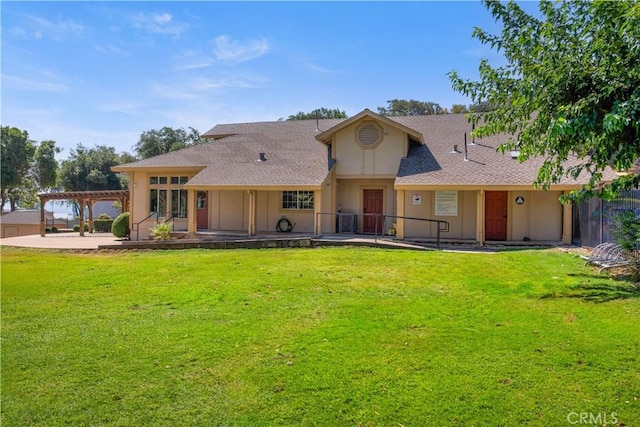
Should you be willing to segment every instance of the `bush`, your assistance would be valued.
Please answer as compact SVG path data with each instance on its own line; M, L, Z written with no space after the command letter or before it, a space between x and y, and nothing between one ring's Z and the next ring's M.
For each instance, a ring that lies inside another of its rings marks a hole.
M55 226L54 225L51 229L52 234L53 233L57 233L58 232L58 228Z
M151 229L151 234L155 240L172 240L171 234L172 228L171 224L163 221L163 222L158 223L155 227Z
M124 212L116 217L112 224L111 231L115 237L120 238L129 238L130 234L129 225L129 212Z
M107 214L103 212L98 218L93 221L94 231L97 232L111 232L112 230L113 219Z
M80 231L80 227L79 225L75 225L73 228L74 233L75 232L79 232ZM85 223L84 226L84 230L86 233L89 229L88 224Z
M47 227L46 229L45 227L45 233L50 233L51 231L51 229Z

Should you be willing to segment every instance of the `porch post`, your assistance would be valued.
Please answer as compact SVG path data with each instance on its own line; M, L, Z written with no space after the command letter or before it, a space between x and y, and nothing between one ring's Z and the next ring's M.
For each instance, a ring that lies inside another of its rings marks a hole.
M45 237L45 231L46 227L45 220L45 208L46 200L45 202L41 196L40 199L40 233L41 237Z
M191 235L197 233L197 211L196 207L197 203L197 194L196 190L189 189L187 195L187 232Z
M563 213L562 242L565 244L572 244L572 211L573 205L567 202L563 204Z
M88 200L89 212L89 233L93 234L94 233L93 224L93 209L94 201L90 199Z
M318 215L322 212L322 190L314 190L314 231L316 236L322 235L322 219L323 221L322 215Z
M256 190L247 190L249 197L249 209L248 222L249 220L248 227L248 235L253 237L256 233Z
M396 215L400 217L405 216L405 190L396 190L396 201L397 211ZM405 236L405 223L404 218L396 218L396 239L403 240Z
M84 237L84 226L85 222L84 209L86 204L86 200L81 198L82 199L79 199L80 210L79 215L80 213L79 224L79 232L81 237Z
M485 194L484 190L478 190L477 195L477 199L476 230L476 241L482 246L484 245L485 233L485 205L484 198Z

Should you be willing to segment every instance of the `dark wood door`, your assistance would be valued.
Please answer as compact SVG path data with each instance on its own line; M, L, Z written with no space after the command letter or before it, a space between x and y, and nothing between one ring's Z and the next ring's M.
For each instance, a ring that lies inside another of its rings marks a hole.
M208 208L207 191L197 191L197 229L208 229Z
M383 190L363 190L363 204L365 216L364 215L363 230L364 233L376 233L381 234L383 227L383 217L381 216L383 212ZM378 214L376 215L370 215L372 214Z
M506 240L507 236L507 191L487 191L485 194L485 240Z

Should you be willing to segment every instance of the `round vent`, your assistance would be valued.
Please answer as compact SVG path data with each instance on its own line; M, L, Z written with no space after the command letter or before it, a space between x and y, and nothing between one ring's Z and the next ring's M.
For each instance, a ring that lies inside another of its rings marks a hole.
M362 145L367 146L371 146L376 144L380 141L381 137L381 129L377 126L371 123L367 123L369 124L365 124L358 129L358 140Z

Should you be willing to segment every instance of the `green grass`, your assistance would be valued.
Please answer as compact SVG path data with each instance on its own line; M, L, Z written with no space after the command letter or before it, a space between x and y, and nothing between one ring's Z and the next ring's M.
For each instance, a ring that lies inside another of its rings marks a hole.
M600 414L627 426L640 425L640 297L626 282L598 276L576 256L556 250L501 252L493 255L354 248L280 250L200 250L79 254L66 252L2 248L2 426L43 425L220 425L243 426L280 425L426 426L431 425L567 425L570 413Z

